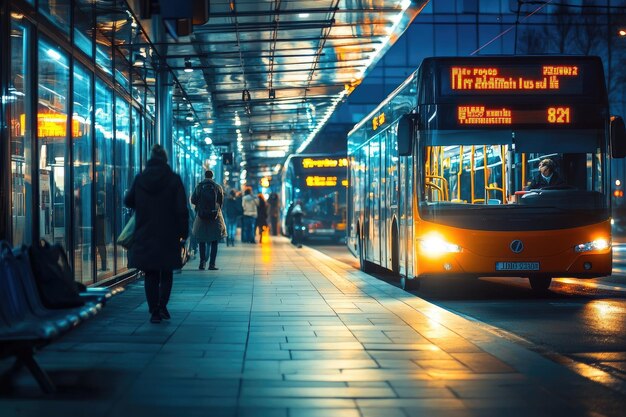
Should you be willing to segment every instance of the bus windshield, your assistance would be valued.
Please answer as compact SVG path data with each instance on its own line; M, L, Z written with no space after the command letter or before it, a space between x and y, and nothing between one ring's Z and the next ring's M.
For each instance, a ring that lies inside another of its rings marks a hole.
M594 222L606 215L608 200L603 174L606 164L601 131L571 129L566 131L548 130L478 130L432 131L426 134L425 146L421 149L422 180L420 190L420 212L424 219L459 226L499 230L516 229L514 217L531 218L527 214L532 213L547 221L536 221L538 227L545 228L547 224L555 228L571 227Z
M318 221L327 220L332 220L335 222L342 222L345 217L345 186L333 187L334 188L322 187L316 188L307 186L304 184L296 189L296 200L301 200L303 204L302 210L306 213L307 218Z

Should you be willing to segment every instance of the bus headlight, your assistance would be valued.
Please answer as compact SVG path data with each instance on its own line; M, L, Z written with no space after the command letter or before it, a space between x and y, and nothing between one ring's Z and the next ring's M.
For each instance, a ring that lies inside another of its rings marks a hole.
M419 243L421 251L424 255L431 256L439 256L448 253L456 253L461 252L461 247L455 244L447 242L441 237L437 235L430 235L432 236L427 236L420 240Z
M611 244L609 240L603 239L598 239L591 242L583 243L575 246L574 248L575 252L580 253L597 250L604 250L610 248Z

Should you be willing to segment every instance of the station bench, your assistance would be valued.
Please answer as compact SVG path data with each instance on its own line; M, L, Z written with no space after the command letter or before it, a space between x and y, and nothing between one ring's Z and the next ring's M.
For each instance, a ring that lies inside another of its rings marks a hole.
M98 313L113 293L106 289L89 289L79 294L84 301L84 305L79 307L58 309L49 309L43 305L33 274L26 245L13 250L5 241L0 246L1 253L0 264L0 359L15 357L15 361L9 370L0 377L0 389L10 385L14 376L24 366L30 371L42 390L47 393L53 393L56 389L54 384L45 371L37 362L35 358L36 352Z

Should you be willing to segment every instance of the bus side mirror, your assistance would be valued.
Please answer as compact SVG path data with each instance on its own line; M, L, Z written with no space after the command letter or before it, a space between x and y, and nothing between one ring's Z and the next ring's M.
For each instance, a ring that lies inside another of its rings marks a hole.
M626 128L623 119L619 116L611 116L610 125L610 136L611 154L612 158L622 158L626 157Z
M413 137L414 137L416 121L417 121L417 114L406 114L400 117L398 124L397 134L398 144L398 154L401 156L408 156L412 154Z

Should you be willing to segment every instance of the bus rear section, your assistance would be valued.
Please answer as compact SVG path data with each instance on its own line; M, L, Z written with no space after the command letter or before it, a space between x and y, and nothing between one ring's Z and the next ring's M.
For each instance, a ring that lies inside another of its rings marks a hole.
M302 154L290 156L285 164L282 177L283 217L283 233L287 236L293 237L295 227L303 240L319 240L344 241L346 230L346 199L347 177L347 160L345 155L323 154ZM292 210L297 203L302 211L301 219L296 226L293 221Z

